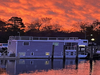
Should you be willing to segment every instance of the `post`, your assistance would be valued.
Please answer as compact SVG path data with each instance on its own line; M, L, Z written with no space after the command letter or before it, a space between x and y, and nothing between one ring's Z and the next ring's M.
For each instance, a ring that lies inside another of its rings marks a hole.
M65 44L63 47L63 59L65 59Z
M78 60L78 46L77 44L76 53L76 57Z
M86 52L87 46L85 46L85 53L84 53L86 56Z
M55 45L53 45L52 48L52 52L51 63L51 69L53 69L53 65L54 53L54 49Z
M51 57L53 60L54 56L54 49L55 45L53 45L52 48L52 57Z
M78 46L77 44L76 53L76 57L75 61L76 65L76 69L78 69Z
M90 54L90 59L93 59L93 47L91 45Z
M90 59L90 74L92 71L92 59Z
M65 44L63 47L63 68L65 68Z
M93 38L91 39L92 43L90 53L90 59L93 59L93 42L96 40Z

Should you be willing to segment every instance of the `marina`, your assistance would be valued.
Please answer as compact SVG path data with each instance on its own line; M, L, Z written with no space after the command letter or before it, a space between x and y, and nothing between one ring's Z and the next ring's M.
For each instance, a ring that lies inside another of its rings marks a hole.
M8 42L9 43L1 43L1 47L2 49L0 53L0 59L60 59L75 58L82 58L89 59L89 58L91 59L97 57L99 57L100 55L100 53L99 46L88 46L88 40L84 39L78 39L78 37L40 37L24 36L10 36ZM3 44L6 44L4 48Z
M83 57L83 58L87 56L85 48L86 47L88 46L88 40L84 39L78 39L78 37L40 37L22 36L18 37L20 36L10 36L8 42L8 56L10 56L14 55L15 57L24 58L65 58L63 57L68 58L76 58L77 52L76 53L77 49L80 53L78 56L79 58Z

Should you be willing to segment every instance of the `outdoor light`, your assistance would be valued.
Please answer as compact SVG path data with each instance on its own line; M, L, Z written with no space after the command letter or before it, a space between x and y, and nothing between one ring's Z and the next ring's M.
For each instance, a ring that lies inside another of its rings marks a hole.
M96 39L92 38L91 41L94 41Z
M93 36L93 34L89 35L92 36Z

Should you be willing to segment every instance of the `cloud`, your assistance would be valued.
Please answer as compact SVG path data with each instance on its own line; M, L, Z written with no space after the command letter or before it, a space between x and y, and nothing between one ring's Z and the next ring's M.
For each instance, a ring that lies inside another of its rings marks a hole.
M29 23L38 18L47 17L49 17L53 19L51 20L55 23L61 24L63 26L67 28L70 27L71 29L72 24L76 22L84 21L88 21L91 22L97 19L99 20L100 18L100 4L99 2L100 0L90 0L92 1L86 0L1 0L0 5L0 18L7 20L13 16L21 17L22 18L24 23Z

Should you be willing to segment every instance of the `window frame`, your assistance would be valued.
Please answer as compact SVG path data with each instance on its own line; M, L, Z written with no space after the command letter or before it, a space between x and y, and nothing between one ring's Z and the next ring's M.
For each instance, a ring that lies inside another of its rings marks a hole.
M23 43L23 46L30 46L30 44L30 42L28 41L24 41ZM28 42L29 44L27 45L24 44L26 42Z

